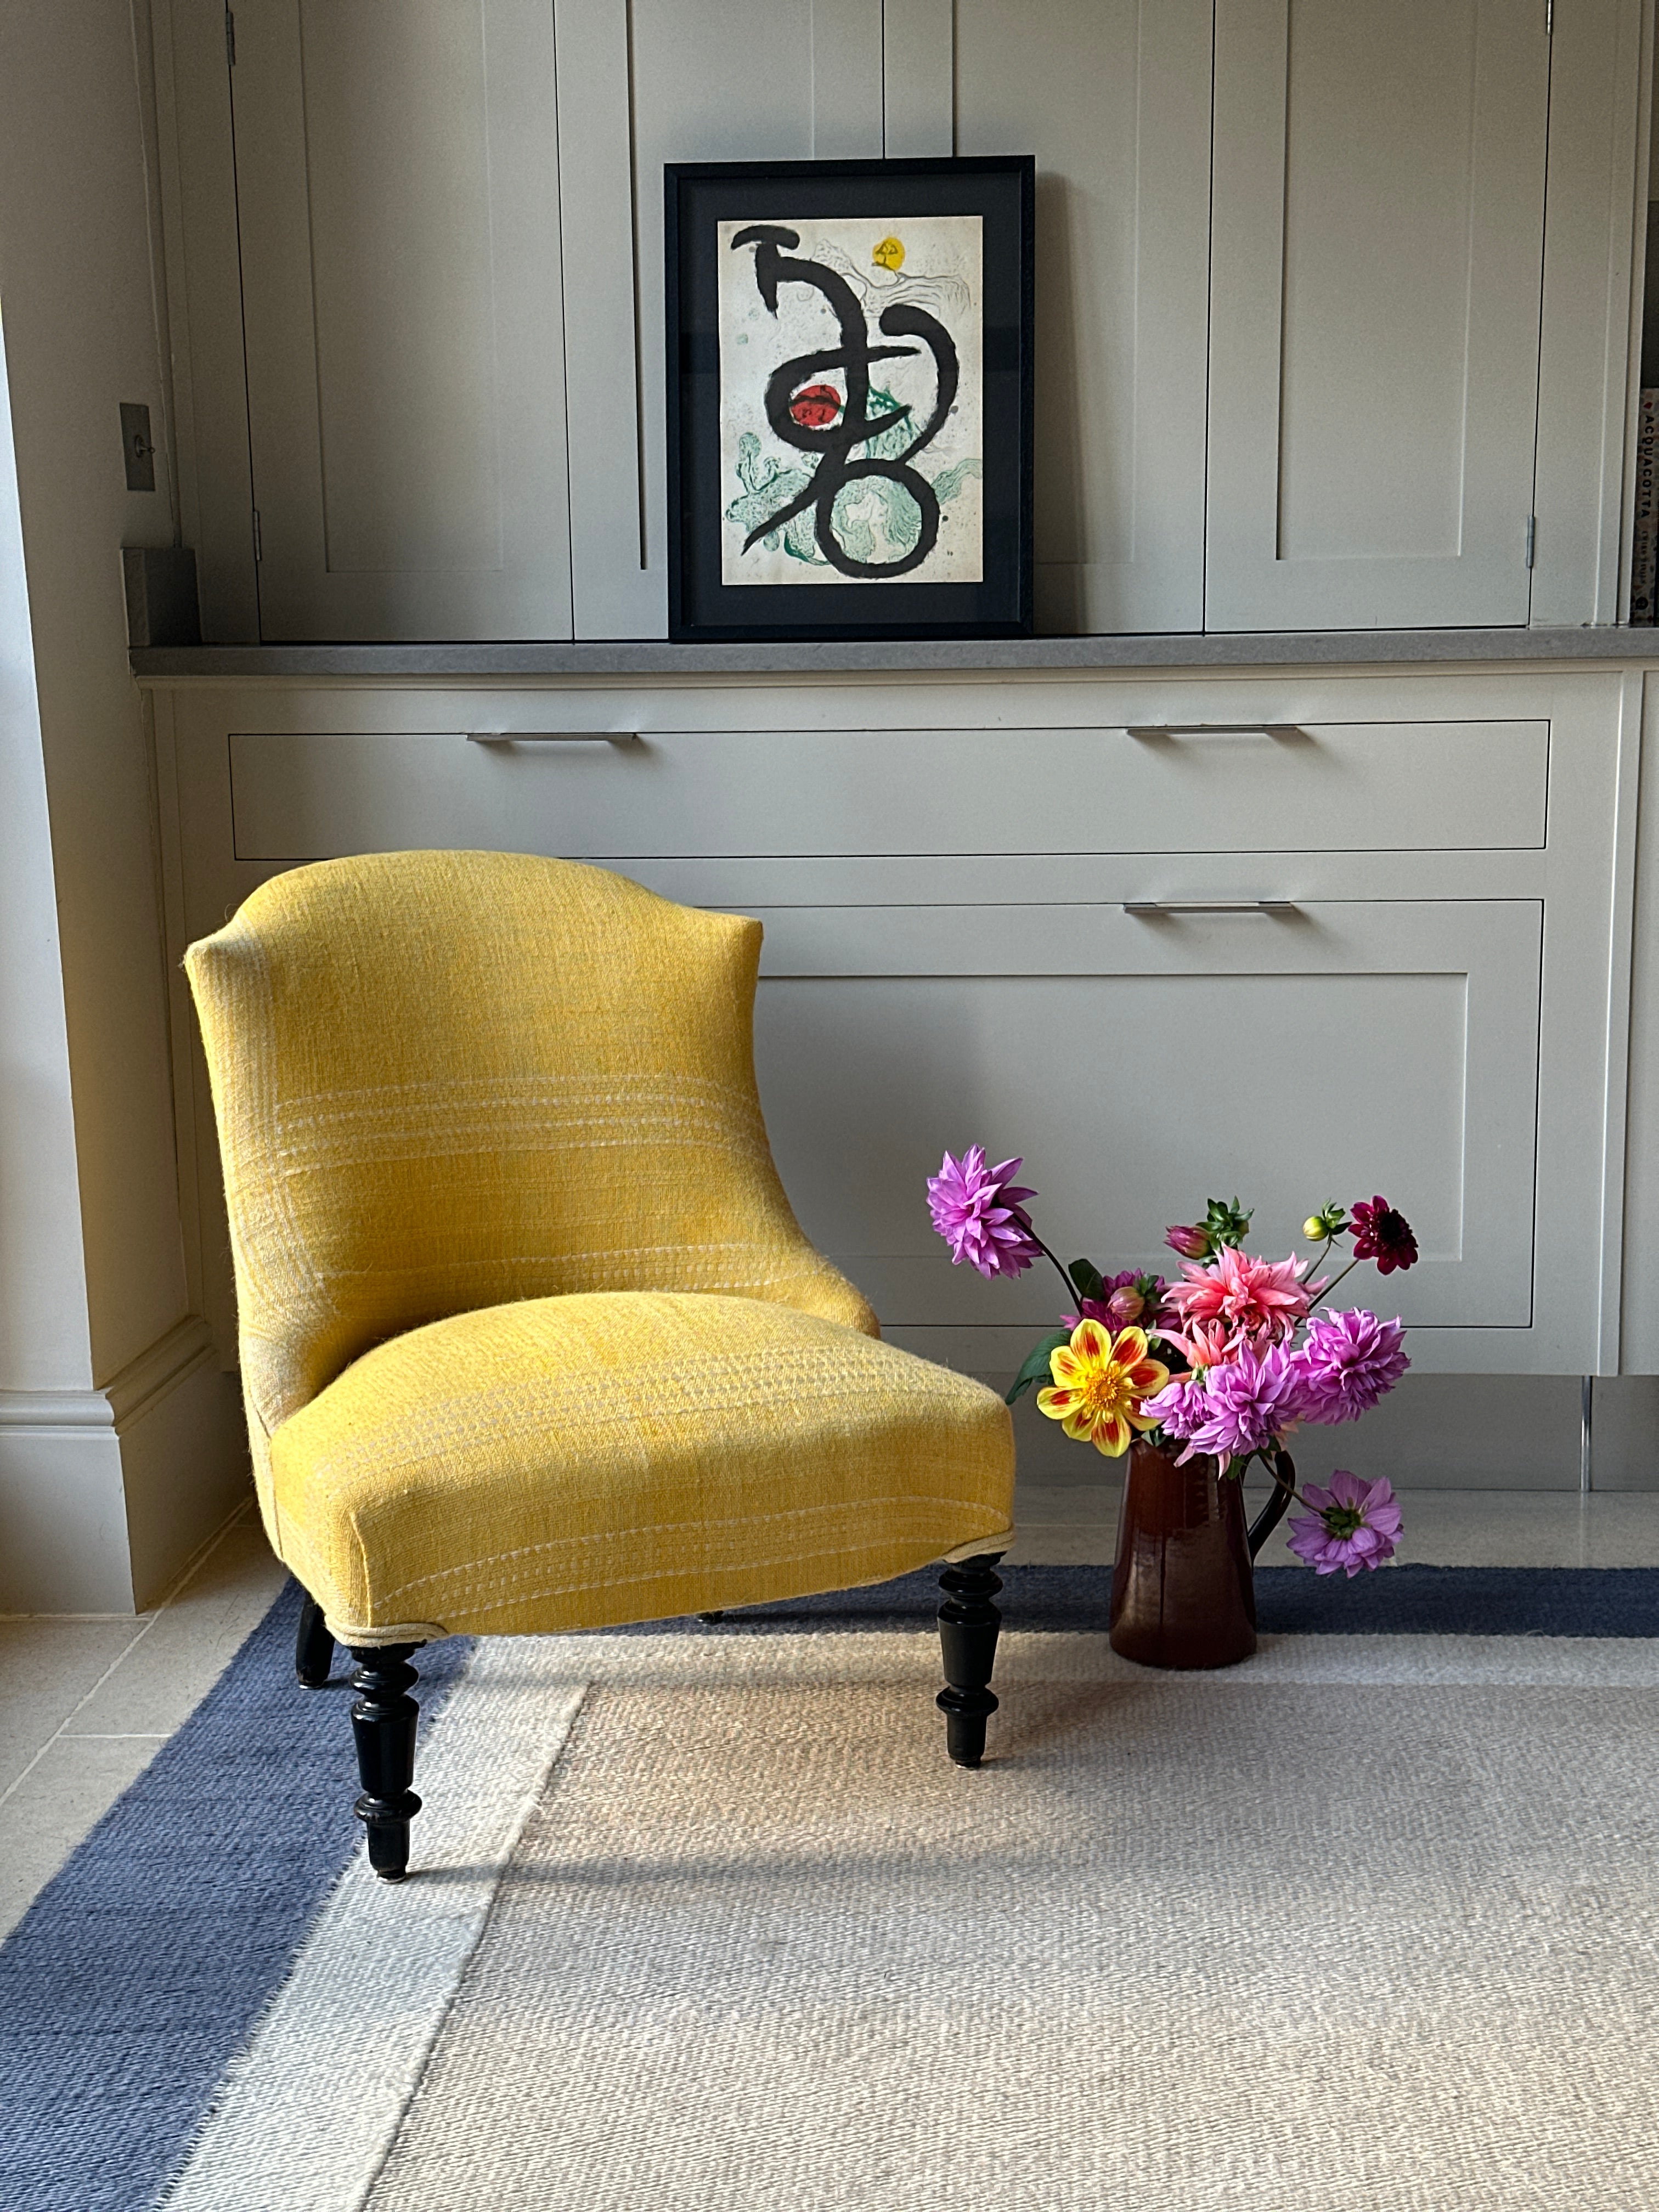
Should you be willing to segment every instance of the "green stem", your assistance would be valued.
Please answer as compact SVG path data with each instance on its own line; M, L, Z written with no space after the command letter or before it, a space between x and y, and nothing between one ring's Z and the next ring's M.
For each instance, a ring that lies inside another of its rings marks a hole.
M1357 1256L1350 1259L1347 1264L1325 1287L1320 1297L1328 1299L1337 1286L1360 1262Z
M1080 1313L1082 1296L1068 1271L1050 1249L1030 1226L1028 1222L1027 1227L1033 1242L1060 1273L1070 1297L1078 1303Z
M1236 1460L1229 1471L1230 1475L1236 1475L1242 1483L1250 1466L1259 1458L1267 1469L1276 1486L1289 1491L1291 1500L1301 1504L1311 1512L1317 1514L1321 1511L1293 1483L1286 1483L1280 1474L1276 1462L1270 1459L1267 1450L1257 1450Z

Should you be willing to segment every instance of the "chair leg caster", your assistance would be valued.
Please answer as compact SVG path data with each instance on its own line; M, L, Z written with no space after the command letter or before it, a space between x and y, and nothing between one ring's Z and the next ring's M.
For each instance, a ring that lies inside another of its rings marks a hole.
M946 1741L948 1755L953 1763L967 1768L977 1768L983 1761L989 1711L996 1709L997 1699L987 1692L987 1710L973 1712L954 1711L946 1701L951 1694L949 1690L940 1693L938 1702L946 1715Z
M410 1829L409 1819L382 1820L373 1820L363 1810L364 1801L359 1799L356 1810L367 1825L367 1851L371 1869L380 1881L397 1884L407 1879ZM412 1812L419 1809L420 1800L410 1792L407 1801Z
M330 1680L335 1643L326 1626L322 1607L307 1594L302 1603L296 1637L295 1668L299 1683L312 1689L325 1686Z
M987 1722L1000 1703L989 1687L1002 1616L993 1601L1003 1586L994 1571L1002 1554L980 1556L945 1567L939 1578L945 1595L938 1614L946 1686L935 1700L946 1717L947 1753L954 1764L970 1768L981 1765L985 1751Z
M366 1826L368 1863L379 1879L399 1881L408 1874L410 1822L422 1803L411 1789L419 1707L407 1692L419 1679L409 1656L420 1646L410 1644L380 1647L352 1647L353 1686L360 1693L350 1709L362 1791L353 1810Z

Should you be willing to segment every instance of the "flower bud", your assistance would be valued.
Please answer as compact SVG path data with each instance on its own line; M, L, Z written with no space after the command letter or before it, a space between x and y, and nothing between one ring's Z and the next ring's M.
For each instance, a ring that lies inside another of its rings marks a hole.
M1197 1261L1206 1258L1210 1252L1210 1239L1206 1231L1200 1226L1175 1224L1166 1229L1165 1243L1180 1256L1189 1260Z
M1108 1302L1108 1312L1113 1322L1119 1327L1126 1327L1139 1322L1145 1309L1146 1300L1136 1289L1126 1285L1115 1291Z
M1304 1223L1302 1232L1304 1241L1319 1242L1325 1238L1327 1231L1323 1216L1316 1214L1309 1217Z

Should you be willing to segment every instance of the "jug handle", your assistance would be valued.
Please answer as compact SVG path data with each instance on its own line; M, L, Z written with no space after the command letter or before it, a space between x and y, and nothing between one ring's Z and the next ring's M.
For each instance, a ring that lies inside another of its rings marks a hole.
M1273 1454L1274 1486L1267 1501L1248 1531L1248 1546L1251 1560L1255 1560L1266 1541L1284 1516L1291 1501L1297 1475L1289 1453L1279 1448Z

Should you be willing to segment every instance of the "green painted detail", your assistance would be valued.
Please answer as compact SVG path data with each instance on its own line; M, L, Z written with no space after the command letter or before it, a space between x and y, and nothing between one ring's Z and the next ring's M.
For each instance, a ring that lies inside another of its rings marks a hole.
M877 556L879 539L890 558L900 557L913 548L920 533L921 516L914 499L901 483L874 477L844 485L835 503L834 528L841 543L854 558L869 562ZM724 513L746 533L805 490L812 471L762 458L758 436L747 431L739 439L736 472L744 491ZM808 508L759 541L770 552L782 548L791 556L810 565L829 566L817 546L812 512ZM982 462L969 457L932 477L921 464L913 464L932 485L944 516L969 477L982 477ZM863 441L863 453L869 458L891 460L902 453L913 433L908 419ZM896 404L891 394L872 388L869 402L872 413L890 410Z
M759 439L753 432L744 432L739 439L737 472L744 494L726 509L726 519L738 525L745 536L767 518L804 492L810 479L811 471L780 465L775 459L761 457ZM821 561L812 538L812 516L809 510L795 516L780 530L770 531L760 542L769 551L777 550L781 539L790 554L804 562Z

